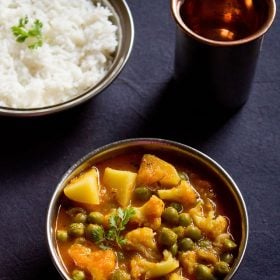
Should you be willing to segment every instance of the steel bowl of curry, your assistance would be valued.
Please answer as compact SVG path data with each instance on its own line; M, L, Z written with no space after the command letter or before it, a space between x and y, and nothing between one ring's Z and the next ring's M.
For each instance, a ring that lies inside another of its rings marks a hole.
M248 238L248 219L246 207L240 191L234 181L220 165L206 155L186 145L167 140L138 138L119 141L97 149L82 158L67 171L56 187L49 206L47 217L47 238L50 251L54 264L62 277L67 280L127 280L132 279L202 280L231 279L238 268L245 252Z

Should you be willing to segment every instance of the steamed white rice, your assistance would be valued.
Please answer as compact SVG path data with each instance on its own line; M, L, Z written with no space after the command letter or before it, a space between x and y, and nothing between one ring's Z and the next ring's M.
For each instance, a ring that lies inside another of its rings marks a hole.
M92 0L0 0L0 106L16 108L37 108L64 102L80 94L99 81L107 72L112 62L113 55L118 44L117 37L117 27L109 19L111 13L109 9L98 4L94 5ZM43 22L43 46L33 50L29 49L26 43L17 43L11 31L11 27L18 24L18 20L27 15L31 25L36 18Z

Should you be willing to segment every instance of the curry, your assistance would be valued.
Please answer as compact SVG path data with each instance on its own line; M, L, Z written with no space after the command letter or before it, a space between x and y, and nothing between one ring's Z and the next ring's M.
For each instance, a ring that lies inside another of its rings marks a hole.
M206 172L184 161L177 160L160 154L151 154L131 153L124 155L120 155L97 163L74 178L65 186L55 225L57 248L65 268L73 280L127 280L131 279L204 280L224 279L231 269L238 250L239 237L235 232L235 218L230 208L230 201L226 201L222 186Z

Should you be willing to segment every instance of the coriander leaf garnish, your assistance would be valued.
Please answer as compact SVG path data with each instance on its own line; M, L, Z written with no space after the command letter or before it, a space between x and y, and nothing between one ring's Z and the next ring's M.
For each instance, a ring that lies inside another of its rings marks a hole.
M122 235L121 234L122 231L125 230L126 226L130 219L135 213L135 210L131 207L124 209L118 208L116 212L117 213L112 214L109 219L109 227L110 227L107 233L106 237L108 240L116 242L117 246L120 247L126 243L126 241Z
M118 208L115 213L111 214L109 218L109 229L105 232L103 228L100 226L96 226L91 232L91 236L93 241L102 249L107 249L111 246L117 245L120 248L127 243L122 233L126 228L126 226L130 219L135 213L135 210L131 207L128 208L124 209Z
M91 232L91 237L94 242L99 243L103 242L105 237L104 236L104 231L103 227L102 227L98 225L94 225Z
M30 27L28 30L27 24L29 23L29 20L27 16L24 17L19 19L18 25L16 26L12 26L11 29L12 32L15 37L17 42L21 43L25 42L28 38L29 41L28 46L28 48L33 49L35 49L42 46L43 45L42 32L43 24L40 20L36 19Z

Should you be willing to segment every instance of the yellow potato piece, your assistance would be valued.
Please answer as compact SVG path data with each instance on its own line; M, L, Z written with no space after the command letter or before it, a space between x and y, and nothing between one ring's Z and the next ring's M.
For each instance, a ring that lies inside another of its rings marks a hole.
M153 155L145 154L142 159L140 167L138 172L137 179L137 185L152 185L158 183L162 186L170 188L176 186L180 182L180 178L174 166L163 160Z
M115 193L117 201L122 207L126 207L130 203L133 191L135 186L137 173L132 172L128 171L118 170L107 167L104 172L103 179L103 184L109 189L113 192Z
M99 193L100 186L99 188L98 172L96 168L92 168L80 176L73 179L68 184L64 189L64 194L70 199L77 202L89 204L100 204Z

